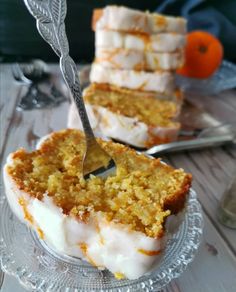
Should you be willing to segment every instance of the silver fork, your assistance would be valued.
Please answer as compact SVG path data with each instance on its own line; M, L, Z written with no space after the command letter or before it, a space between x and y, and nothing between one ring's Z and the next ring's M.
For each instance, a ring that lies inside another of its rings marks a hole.
M80 117L85 134L86 142L86 150L83 159L83 174L86 179L91 173L95 175L104 175L109 170L115 171L115 162L109 154L101 148L101 147L97 142L94 135L87 115L85 106L83 101L81 88L76 66L76 65L69 55L69 46L65 30L65 25L64 21L66 16L67 8L66 0L24 0L27 7L36 20L37 28L39 32L46 42L48 42L60 59L60 68L63 76L67 84L70 89ZM91 166L91 161L93 162Z

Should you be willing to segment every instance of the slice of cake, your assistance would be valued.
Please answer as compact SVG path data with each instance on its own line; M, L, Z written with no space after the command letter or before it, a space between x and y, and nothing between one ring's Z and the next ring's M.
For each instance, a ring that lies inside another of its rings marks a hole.
M93 63L91 67L90 78L90 82L101 83L105 83L112 85L136 90L147 91L152 91L164 93L171 93L175 90L174 77L170 72L163 71L149 72L143 71L127 70L106 68L97 63Z
M98 268L108 268L118 279L126 277L130 279L136 279L149 271L163 253L164 247L165 221L169 215L178 213L183 209L191 182L191 175L187 174L181 169L176 170L164 164L158 159L151 159L117 143L107 142L99 140L100 145L115 159L117 166L117 174L106 178L91 176L87 181L82 178L81 164L85 148L85 140L82 132L67 129L50 135L44 140L36 151L31 152L21 149L9 155L4 170L4 179L7 197L12 210L18 218L36 231L40 238L60 253L82 258Z
M178 116L180 109L180 105L172 101L164 100L160 100L150 94L143 92L143 94L136 94L130 90L125 90L116 87L102 86L96 84L92 84L84 91L83 95L87 111L92 128L96 133L100 133L106 136L126 143L138 147L147 148L151 146L176 140L181 125L173 120ZM68 117L68 127L82 129L82 127L75 105L72 105Z
M105 91L113 91L120 92L126 94L128 94L139 97L148 97L155 98L159 100L167 100L172 101L176 103L177 107L181 107L182 104L184 99L184 95L182 91L179 89L175 89L171 94L169 93L167 94L159 92L150 91L132 90L127 88L123 88L113 85L106 84L102 83L91 83L91 88L104 90Z
M97 30L95 34L95 45L97 49L97 47L106 48L118 48L139 50L141 51L160 52L165 53L176 52L176 51L184 48L186 41L185 35L170 33L162 33L154 35L150 35L136 34L126 33L118 31L101 30Z
M175 70L183 66L184 62L184 58L183 51L179 51L172 53L160 53L130 49L116 48L107 48L97 47L95 53L95 63L99 63L105 68L120 69L131 70L146 71L169 70Z
M186 20L180 17L176 17L164 16L156 13L144 12L129 8L121 6L108 6L103 9L98 9L94 10L92 25L93 29L96 30L101 29L122 31L149 34L154 34L162 32L171 32L183 34L186 33Z

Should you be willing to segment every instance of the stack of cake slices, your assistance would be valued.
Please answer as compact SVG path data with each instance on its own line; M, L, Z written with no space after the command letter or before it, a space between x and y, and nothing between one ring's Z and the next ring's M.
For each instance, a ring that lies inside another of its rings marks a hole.
M183 65L184 61L183 49L185 45L186 21L182 18L163 16L155 13L143 12L124 7L109 6L94 11L92 26L95 31L95 59L92 65L90 76L91 85L85 89L83 94L90 121L94 130L106 136L131 145L144 148L157 144L164 143L176 140L180 127L177 119L180 112L182 101L182 93L175 87L174 72ZM68 127L82 128L74 106L69 115Z

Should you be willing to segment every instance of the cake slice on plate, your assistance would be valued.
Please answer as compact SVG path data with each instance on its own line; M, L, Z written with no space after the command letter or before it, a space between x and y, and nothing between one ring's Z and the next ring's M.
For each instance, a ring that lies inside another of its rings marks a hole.
M160 100L153 95L145 92L137 94L133 91L99 84L91 84L83 93L86 108L92 128L95 132L104 136L112 138L140 148L147 148L159 144L170 142L176 140L179 132L180 126L178 122L174 121L177 117L180 111L181 103L176 103L172 101L164 100ZM76 105L72 104L68 117L68 127L83 129L75 106Z
M60 253L82 258L98 268L108 268L118 279L123 278L135 279L143 275L152 268L153 264L157 263L164 250L165 221L168 216L179 213L183 209L191 183L191 175L187 174L181 169L175 169L162 163L159 159L151 159L115 142L98 141L115 160L117 164L117 173L113 176L109 176L105 178L90 176L89 180L84 180L81 169L83 156L85 148L85 140L83 134L77 130L71 130L67 129L50 135L42 142L37 150L30 152L20 149L9 155L4 170L4 179L7 198L12 210L19 219L37 232L40 238Z

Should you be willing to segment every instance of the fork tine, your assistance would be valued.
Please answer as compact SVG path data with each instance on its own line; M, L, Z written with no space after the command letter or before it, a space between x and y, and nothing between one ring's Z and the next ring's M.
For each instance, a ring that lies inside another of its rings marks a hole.
M113 174L116 170L116 166L114 160L110 160L110 161L107 167L105 167L103 166L89 173L84 176L85 179L88 179L90 175L98 176L103 177L103 178L108 176L113 175Z
M13 77L14 77L16 81L21 82L23 82L29 84L33 83L29 80L29 79L25 77L18 63L15 63L12 68Z

